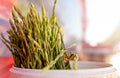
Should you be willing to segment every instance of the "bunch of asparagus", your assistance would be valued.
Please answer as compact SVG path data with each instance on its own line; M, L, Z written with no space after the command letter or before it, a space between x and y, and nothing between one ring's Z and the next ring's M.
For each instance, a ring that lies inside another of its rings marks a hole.
M76 57L76 54L67 55L66 52L65 46L63 40L63 35L61 26L59 26L57 22L57 18L55 14L55 12L56 0L54 1L54 5L52 11L52 16L49 18L47 17L44 6L41 7L42 12L41 16L36 10L33 4L31 4L30 10L27 14L26 16L23 16L20 10L15 5L13 9L12 8L12 13L13 19L10 19L9 21L11 25L11 28L6 32L9 34L8 37L10 39L6 39L2 33L2 36L1 34L3 43L8 47L12 54L14 58L14 66L16 67L32 69L43 69L43 73L44 72L49 69L72 69L70 68L70 64L69 62L71 57ZM66 56L66 60L64 60L64 56ZM75 69L77 68L75 67L74 67Z

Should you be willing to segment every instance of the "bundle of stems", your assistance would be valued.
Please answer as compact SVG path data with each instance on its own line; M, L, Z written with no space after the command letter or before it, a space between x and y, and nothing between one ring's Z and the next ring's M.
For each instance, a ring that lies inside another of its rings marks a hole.
M71 69L69 61L70 61L70 57L75 56L77 55L73 54L69 56L67 55L65 47L63 40L63 35L61 26L58 25L57 21L57 17L55 14L55 10L56 0L54 2L54 3L52 11L52 15L49 19L48 16L46 14L44 6L41 7L42 14L38 13L35 8L33 4L31 4L30 10L27 14L26 16L23 16L20 10L15 5L13 9L12 8L12 13L13 19L10 19L9 21L11 25L11 28L7 31L8 35L8 39L5 38L3 34L1 34L3 43L6 45L11 52L13 56L14 60L14 65L15 67L33 69L43 69L43 72L49 69ZM64 61L64 56L67 56L67 59L65 60Z

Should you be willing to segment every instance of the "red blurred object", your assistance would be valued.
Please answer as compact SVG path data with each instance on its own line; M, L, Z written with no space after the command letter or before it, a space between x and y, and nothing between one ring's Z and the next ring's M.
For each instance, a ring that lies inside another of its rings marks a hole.
M12 5L13 7L14 0L0 0L0 15L4 17L5 18L10 18L11 17L10 12L11 14Z
M78 61L82 60L82 56L79 52L77 55L78 55ZM70 60L73 61L74 59L74 57L71 57ZM66 60L66 56L64 56L64 60ZM69 53L70 54L73 52Z
M94 53L98 52L96 53L103 53L103 54L112 52L112 51L114 47L114 45L109 45L99 44L95 46L89 45L91 44L83 43L82 46L83 51L88 53L92 53L90 52Z
M14 62L13 61L13 57L6 57L0 56L0 78L9 78L10 73L9 72L10 68L13 66Z
M101 45L92 46L89 44L84 43L83 45L82 43L82 48L84 49L91 48L95 48L95 49L99 48L104 49L105 48L112 49L113 47L113 45L105 45L99 44Z

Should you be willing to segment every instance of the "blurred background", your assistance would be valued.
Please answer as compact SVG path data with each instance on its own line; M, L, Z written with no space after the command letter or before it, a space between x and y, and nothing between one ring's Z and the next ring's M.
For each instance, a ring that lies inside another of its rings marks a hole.
M120 4L120 0L58 0L56 8L56 15L58 16L58 20L59 24L63 26L64 40L66 47L67 47L75 43L77 45L73 47L70 52L72 52L77 51L79 55L79 60L93 61L110 63L114 65L118 70L118 73L120 73L120 61L119 63L120 57ZM28 8L30 5L28 4L32 2L34 4L38 11L40 11L40 7L43 3L45 6L45 8L47 12L48 16L51 16L51 11L53 3L53 0L0 0L0 33L5 33L7 38L6 30L10 28L9 22L8 22L11 17L11 10L13 6L14 5L18 6L23 14L25 15L29 10ZM0 42L0 57L10 57L11 55L7 48L5 47L1 41Z

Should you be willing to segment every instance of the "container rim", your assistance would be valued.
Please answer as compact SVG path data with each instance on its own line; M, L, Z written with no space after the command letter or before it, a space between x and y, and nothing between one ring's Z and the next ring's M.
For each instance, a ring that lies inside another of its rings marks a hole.
M83 68L76 70L48 70L48 71L44 73L43 74L41 69L28 69L15 67L13 66L10 70L11 73L15 73L29 75L29 74L34 75L39 75L37 76L41 75L45 76L44 75L54 76L52 75L57 76L62 76L60 75L65 76L69 76L67 75L76 76L84 76L89 75L87 76L94 75L100 75L112 73L117 71L116 70L111 64L96 62L82 61L83 62L78 62L79 66L81 64L85 64L86 62L87 65L86 66L87 66L89 67L88 68L81 69ZM99 67L99 66L95 68L91 68L93 64L99 65L102 67ZM90 65L89 66L88 65L89 64L92 64Z

